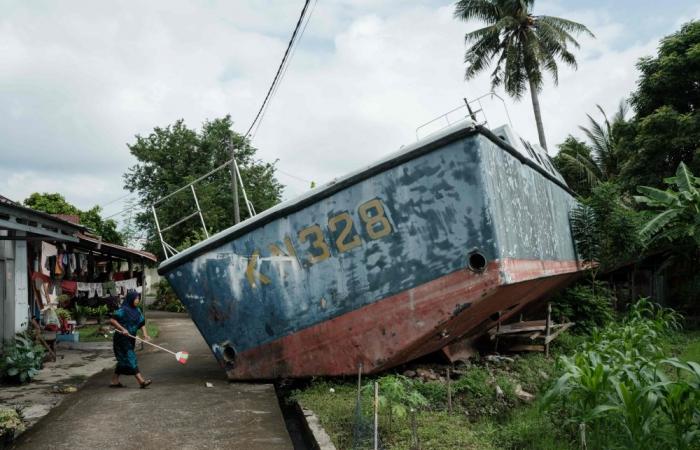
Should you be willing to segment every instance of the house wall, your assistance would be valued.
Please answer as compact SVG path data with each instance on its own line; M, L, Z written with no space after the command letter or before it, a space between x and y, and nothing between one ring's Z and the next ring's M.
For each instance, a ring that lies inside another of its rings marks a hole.
M12 338L16 333L24 331L28 328L29 318L28 289L27 260L27 243L23 241L1 240L0 245L0 274L2 278L0 285L0 300L2 304L0 326L0 336L3 340ZM24 236L23 232L15 232L17 236ZM7 235L8 231L0 231L1 235Z

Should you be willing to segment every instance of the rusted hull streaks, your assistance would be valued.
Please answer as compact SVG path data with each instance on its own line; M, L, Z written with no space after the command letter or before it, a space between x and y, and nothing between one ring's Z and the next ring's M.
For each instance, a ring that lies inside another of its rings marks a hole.
M540 261L507 259L491 262L483 273L462 270L409 290L381 300L365 307L240 354L234 367L226 371L230 379L272 379L280 377L304 377L316 375L349 375L357 372L358 365L362 363L365 373L380 371L438 350L482 327L486 329L494 323L491 316L500 311L504 319L516 313L521 307L577 275L579 268L577 261ZM503 285L502 272L508 270L509 278L520 280L515 284Z

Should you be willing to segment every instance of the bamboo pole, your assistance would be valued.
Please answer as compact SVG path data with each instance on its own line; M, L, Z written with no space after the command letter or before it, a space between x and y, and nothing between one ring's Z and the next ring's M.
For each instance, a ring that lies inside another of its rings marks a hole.
M374 450L378 450L378 428L379 424L378 420L379 394L379 384L375 380L374 385Z
M549 342L549 338L551 330L551 313L552 309L551 307L551 303L547 303L547 316L545 328L545 356L549 358L549 349L550 345Z
M452 403L451 380L451 372L449 367L448 366L446 376L448 404L448 414L452 414L453 410Z
M357 404L360 405L361 401L361 384L362 372L363 364L359 362L358 369L357 390Z

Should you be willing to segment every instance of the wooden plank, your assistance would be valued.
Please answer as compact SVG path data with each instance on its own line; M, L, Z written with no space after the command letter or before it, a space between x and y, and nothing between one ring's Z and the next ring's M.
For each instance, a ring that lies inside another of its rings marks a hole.
M533 351L544 352L545 350L544 345L538 344L537 345L533 344L531 345L516 345L512 347L509 348L509 351L517 352L522 351Z
M490 330L489 333L492 334L499 334L497 335L516 333L530 331L540 331L544 330L545 326L544 321L529 321L527 322L519 322L512 324L505 325L501 325L500 328Z
M549 336L545 339L545 344L547 344L555 339L560 334L567 329L574 325L574 324L575 323L571 322L570 323L562 324L561 328L560 328L554 333Z
M531 331L537 331L541 332L546 331L546 325L541 325L525 326L517 328L512 328L511 325L518 325L516 324L511 324L507 325L502 325L499 332L494 329L489 330L489 333L492 337L497 335L499 336L511 334L523 333ZM550 329L553 330L563 326L563 324L551 324ZM531 322L521 322L526 324ZM532 321L535 322L541 322L539 321Z

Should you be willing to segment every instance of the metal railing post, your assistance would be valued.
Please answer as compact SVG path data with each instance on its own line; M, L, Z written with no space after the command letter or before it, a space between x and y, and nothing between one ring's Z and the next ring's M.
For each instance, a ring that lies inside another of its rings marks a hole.
M167 250L162 234L157 216L156 210L154 205L151 205L153 215L154 215L155 222L160 240L164 251L164 255L166 260L169 258L168 255Z
M199 215L205 234L206 238L209 238L209 236L205 223L201 210L195 190L193 185L190 185L195 202Z

